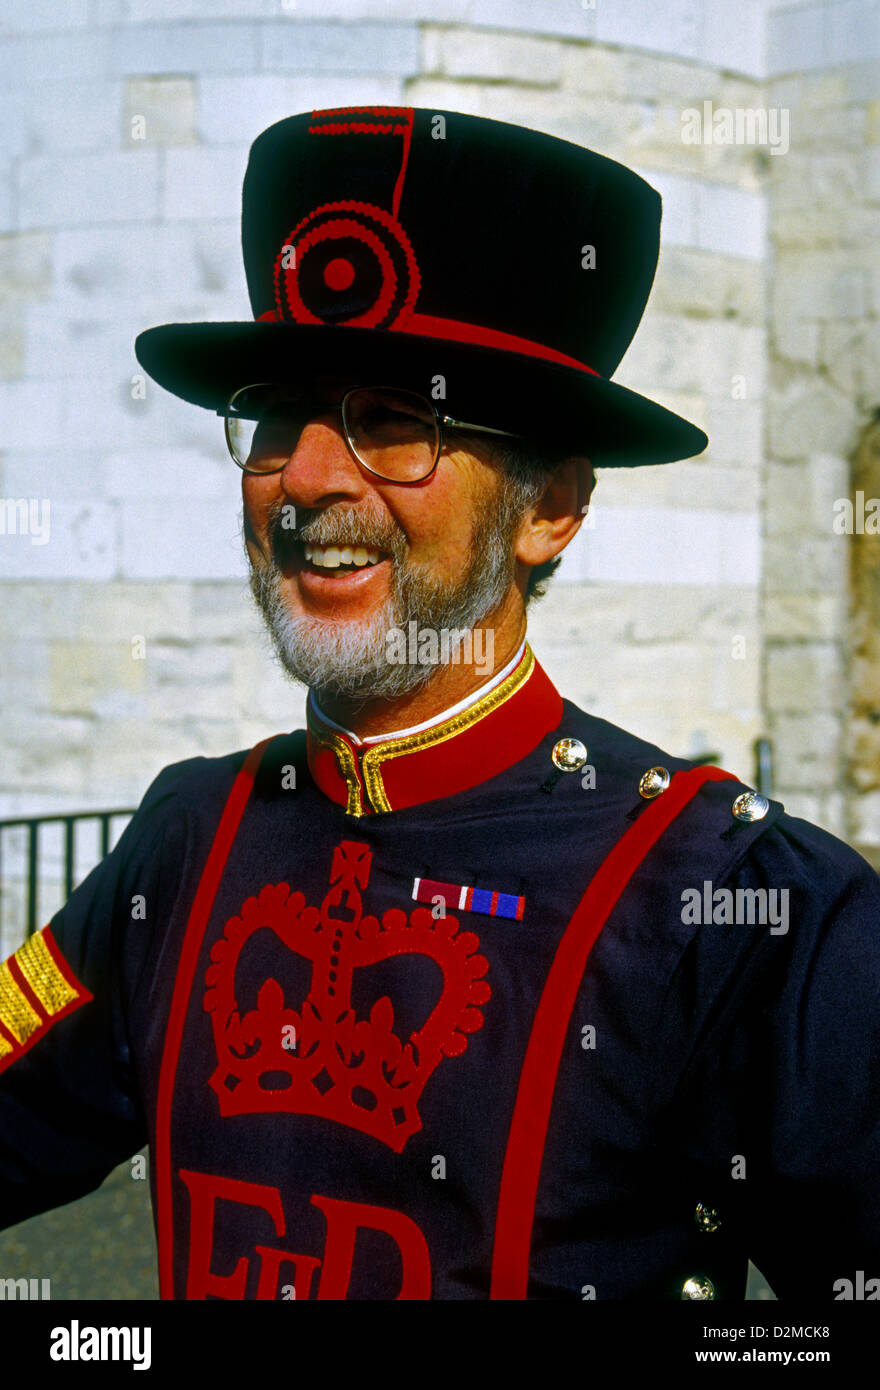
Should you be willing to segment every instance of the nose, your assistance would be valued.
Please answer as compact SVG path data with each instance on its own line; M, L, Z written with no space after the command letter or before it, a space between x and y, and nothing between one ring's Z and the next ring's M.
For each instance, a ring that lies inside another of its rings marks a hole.
M365 474L351 454L343 430L340 408L336 406L310 418L279 475L281 488L294 504L304 508L321 507L340 500L357 501L371 489Z

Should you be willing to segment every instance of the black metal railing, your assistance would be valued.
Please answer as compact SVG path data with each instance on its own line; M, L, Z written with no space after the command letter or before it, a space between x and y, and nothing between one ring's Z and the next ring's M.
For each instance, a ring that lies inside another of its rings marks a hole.
M43 829L50 825L63 827L59 872L52 876L52 887L63 894L62 902L67 900L78 882L109 852L115 823L122 818L130 819L134 809L125 809L93 811L0 819L0 931L3 937L22 940L30 936L44 923L40 900L43 883L40 870L41 850L44 842ZM97 828L97 852L92 851L84 866L82 853L78 854L78 827L88 822ZM9 872L10 842L16 830L25 843L14 851L16 873ZM7 920L10 900L21 899L11 923Z

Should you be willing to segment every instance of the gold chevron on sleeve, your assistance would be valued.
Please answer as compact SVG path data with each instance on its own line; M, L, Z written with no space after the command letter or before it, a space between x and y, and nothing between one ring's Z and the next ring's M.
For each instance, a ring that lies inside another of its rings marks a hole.
M94 995L77 979L64 957L50 929L47 925L29 939L6 961L0 964L0 1073L13 1064L64 1016L92 1000Z
M57 1013L77 998L78 993L60 971L52 956L40 931L24 943L14 955L24 978L41 1005L50 1016Z
M39 1029L43 1021L35 1011L14 979L8 961L0 965L0 1021L20 1045L25 1043L29 1037Z

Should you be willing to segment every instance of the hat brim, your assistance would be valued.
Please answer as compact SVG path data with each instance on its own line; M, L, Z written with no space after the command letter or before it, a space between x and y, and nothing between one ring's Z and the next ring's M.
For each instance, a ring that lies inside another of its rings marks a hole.
M416 390L437 400L438 408L454 418L514 433L554 449L562 446L589 456L596 467L629 467L661 464L693 457L707 448L708 436L692 423L632 390L577 369L514 352L406 333L345 326L255 322L167 324L141 332L134 343L137 360L157 383L186 401L220 412L235 390L262 381L297 380L320 373L363 384L386 384ZM444 395L431 388L442 378Z

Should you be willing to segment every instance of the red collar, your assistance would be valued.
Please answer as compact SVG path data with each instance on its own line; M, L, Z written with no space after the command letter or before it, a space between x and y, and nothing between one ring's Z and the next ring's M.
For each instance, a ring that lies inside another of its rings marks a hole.
M462 792L498 775L531 752L562 718L562 700L527 644L520 662L502 682L463 711L427 729L365 745L325 723L309 700L307 748L310 773L322 792L353 815L361 816L395 811Z

